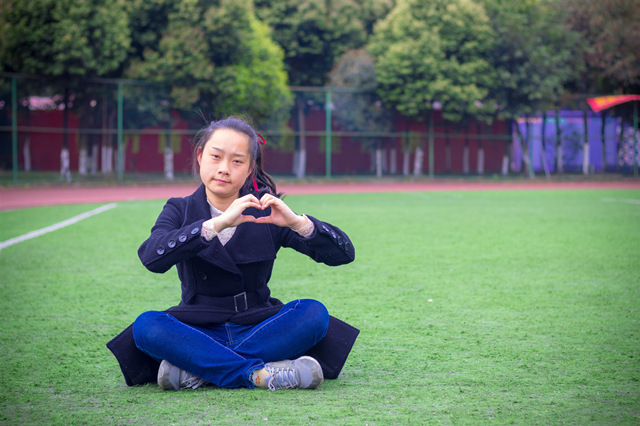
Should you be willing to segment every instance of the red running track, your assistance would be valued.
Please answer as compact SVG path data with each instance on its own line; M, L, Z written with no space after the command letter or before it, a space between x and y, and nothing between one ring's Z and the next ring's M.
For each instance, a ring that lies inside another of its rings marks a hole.
M342 193L403 192L463 191L530 190L640 189L640 179L630 178L610 181L570 181L566 182L542 181L522 181L500 182L466 181L397 182L392 181L349 183L340 182L332 183L310 183L300 184L287 182L278 184L278 189L288 195ZM198 184L194 182L193 184L176 184L121 186L102 186L98 187L82 186L67 186L16 188L6 187L0 189L0 210L9 210L41 206L88 203L97 203L155 199L165 200L171 197L187 196L197 188Z

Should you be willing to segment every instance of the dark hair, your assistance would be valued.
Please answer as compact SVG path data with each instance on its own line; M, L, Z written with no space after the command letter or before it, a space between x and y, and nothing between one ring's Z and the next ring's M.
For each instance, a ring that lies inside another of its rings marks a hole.
M221 129L228 129L236 131L247 136L249 140L249 151L252 173L246 180L240 192L243 194L255 192L254 183L254 178L260 194L268 192L281 198L282 194L277 192L276 185L271 176L264 171L262 163L263 159L262 148L258 141L258 135L251 125L243 118L233 116L229 116L228 118L212 122L206 127L200 130L194 137L193 162L193 171L194 177L199 178L200 168L197 158L215 131Z

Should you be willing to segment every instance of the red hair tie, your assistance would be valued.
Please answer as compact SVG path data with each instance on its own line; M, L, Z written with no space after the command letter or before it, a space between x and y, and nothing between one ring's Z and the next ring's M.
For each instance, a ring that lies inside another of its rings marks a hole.
M256 141L261 145L265 145L266 143L266 141L262 135L256 132L256 134L259 138L260 139Z

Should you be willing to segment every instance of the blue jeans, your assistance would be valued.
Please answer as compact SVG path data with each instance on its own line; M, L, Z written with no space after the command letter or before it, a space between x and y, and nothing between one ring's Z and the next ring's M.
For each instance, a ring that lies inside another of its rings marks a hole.
M244 387L254 388L250 378L253 371L264 367L264 363L297 357L305 353L325 336L329 322L329 314L323 304L314 300L304 299L290 302L283 306L279 313L256 325L243 325L227 323L205 328L192 326L179 321L174 317L164 312L151 311L141 314L133 323L133 334L136 345L140 350L157 360L166 360L178 367L219 387L230 388Z

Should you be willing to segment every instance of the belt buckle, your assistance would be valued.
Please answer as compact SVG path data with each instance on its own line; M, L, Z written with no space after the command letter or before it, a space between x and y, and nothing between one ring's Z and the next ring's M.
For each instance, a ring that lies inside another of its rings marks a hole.
M235 311L238 312L246 311L248 309L248 305L246 292L243 292L233 296ZM239 305L238 299L239 301L240 299L240 304L244 303L244 307L239 309L238 305Z

